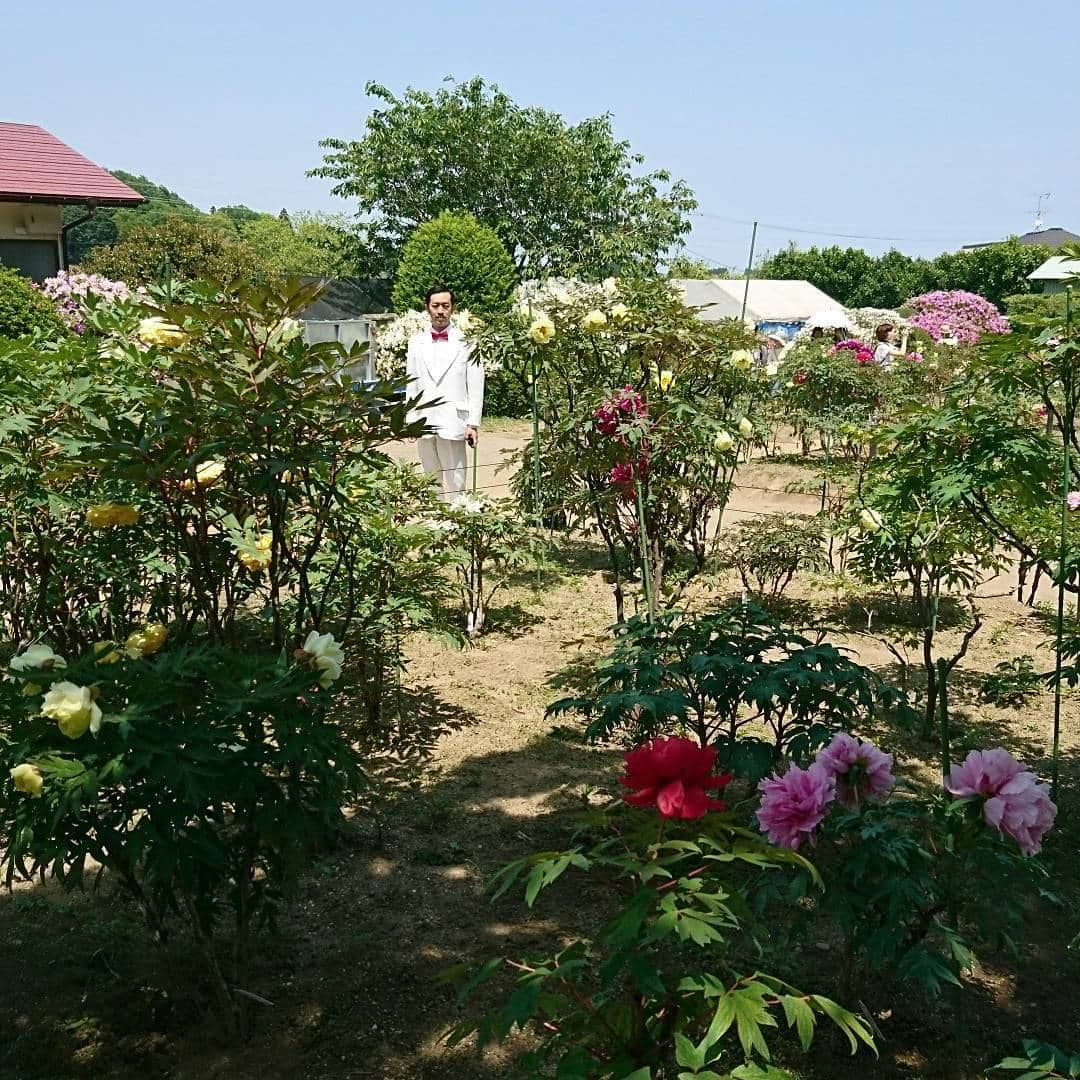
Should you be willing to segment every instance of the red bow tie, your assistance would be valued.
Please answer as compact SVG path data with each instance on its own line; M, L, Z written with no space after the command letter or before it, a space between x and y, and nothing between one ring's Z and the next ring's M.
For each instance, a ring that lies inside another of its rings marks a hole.
M437 331L433 329L431 332L431 338L433 342L442 341L448 341L448 330Z

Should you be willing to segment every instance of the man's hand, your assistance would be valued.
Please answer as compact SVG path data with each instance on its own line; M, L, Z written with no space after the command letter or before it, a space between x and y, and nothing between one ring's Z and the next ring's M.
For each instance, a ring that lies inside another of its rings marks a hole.
M466 441L469 446L473 447L477 445L479 435L478 428L469 425L466 429Z

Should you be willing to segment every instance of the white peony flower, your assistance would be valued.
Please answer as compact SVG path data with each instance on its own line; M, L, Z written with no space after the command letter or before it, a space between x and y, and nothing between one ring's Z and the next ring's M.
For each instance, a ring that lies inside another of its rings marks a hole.
M739 434L744 438L748 438L752 436L754 431L752 422L748 418L744 417L739 421L738 428Z
M303 652L310 656L314 667L321 672L319 680L320 685L327 688L341 676L344 659L343 650L330 633L320 634L313 630L308 635L303 646Z
M734 446L734 440L730 433L724 430L719 430L714 439L714 445L717 450L722 453L728 452Z
M12 658L9 666L12 671L45 670L63 669L67 666L65 658L55 653L50 646L43 643L37 643L29 647L21 654Z
M874 534L882 530L883 522L881 515L875 510L868 508L863 508L860 513L859 518L859 527L862 532L868 534Z

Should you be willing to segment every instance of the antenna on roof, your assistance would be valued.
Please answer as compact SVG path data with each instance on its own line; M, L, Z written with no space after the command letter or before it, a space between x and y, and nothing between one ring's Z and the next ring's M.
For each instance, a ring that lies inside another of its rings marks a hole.
M1044 218L1043 201L1050 199L1052 193L1042 193L1037 195L1038 202L1035 214L1035 218L1034 231L1038 232L1042 230L1044 226Z

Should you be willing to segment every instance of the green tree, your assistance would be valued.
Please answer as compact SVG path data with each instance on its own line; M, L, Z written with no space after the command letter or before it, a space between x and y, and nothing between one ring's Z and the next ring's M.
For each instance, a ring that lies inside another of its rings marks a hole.
M370 82L365 90L384 106L373 109L360 140L326 139L321 145L329 151L313 174L336 181L333 193L358 200L365 242L373 260L372 271L393 269L401 246L415 228L445 210L467 212L496 231L524 277L547 273L600 277L637 268L651 271L690 228L688 214L698 205L687 185L663 171L637 174L643 159L614 137L609 114L569 125L557 114L536 107L523 108L495 86L476 78L429 92L409 88L400 99L383 86Z
M189 221L205 220L207 215L173 191L141 175L116 170L111 174L145 197L145 202L134 208L99 208L87 221L71 230L68 235L68 254L71 262L80 263L96 248L116 243L132 228L139 224L158 223L171 218L178 218ZM84 204L63 207L62 218L66 225L86 215L89 208Z
M353 248L353 237L347 219L342 215L296 213L291 217L260 214L240 224L240 237L256 255L268 274L280 277L303 275L326 277L347 276L353 272L356 258Z
M842 249L838 246L800 250L792 243L788 248L766 258L761 264L758 271L759 277L794 280L807 280L845 306L885 306L863 299L855 303L866 277L872 273L874 260L866 252L856 248Z
M30 281L15 270L0 266L0 338L17 338L37 330L41 330L54 336L66 336L66 329L51 301L30 285Z
M667 260L667 276L674 279L696 279L727 278L731 276L730 268L718 266L712 266L704 260L683 255L677 255Z
M1029 274L1046 260L1047 252L1045 248L1022 245L1014 236L1003 242L972 250L943 254L933 261L940 277L940 283L936 287L947 289L960 289L980 294L1000 307L1008 296L1032 292L1031 284L1027 279Z
M418 227L404 246L393 292L394 307L400 311L422 306L424 294L432 285L443 284L454 290L458 305L480 314L506 309L516 277L513 262L494 230L482 225L472 215L443 212L437 218Z
M135 285L161 280L165 271L166 258L173 278L189 280L210 279L226 281L236 277L258 277L264 270L251 248L206 223L175 218L156 223L135 226L115 245L95 249L85 263L85 269Z

